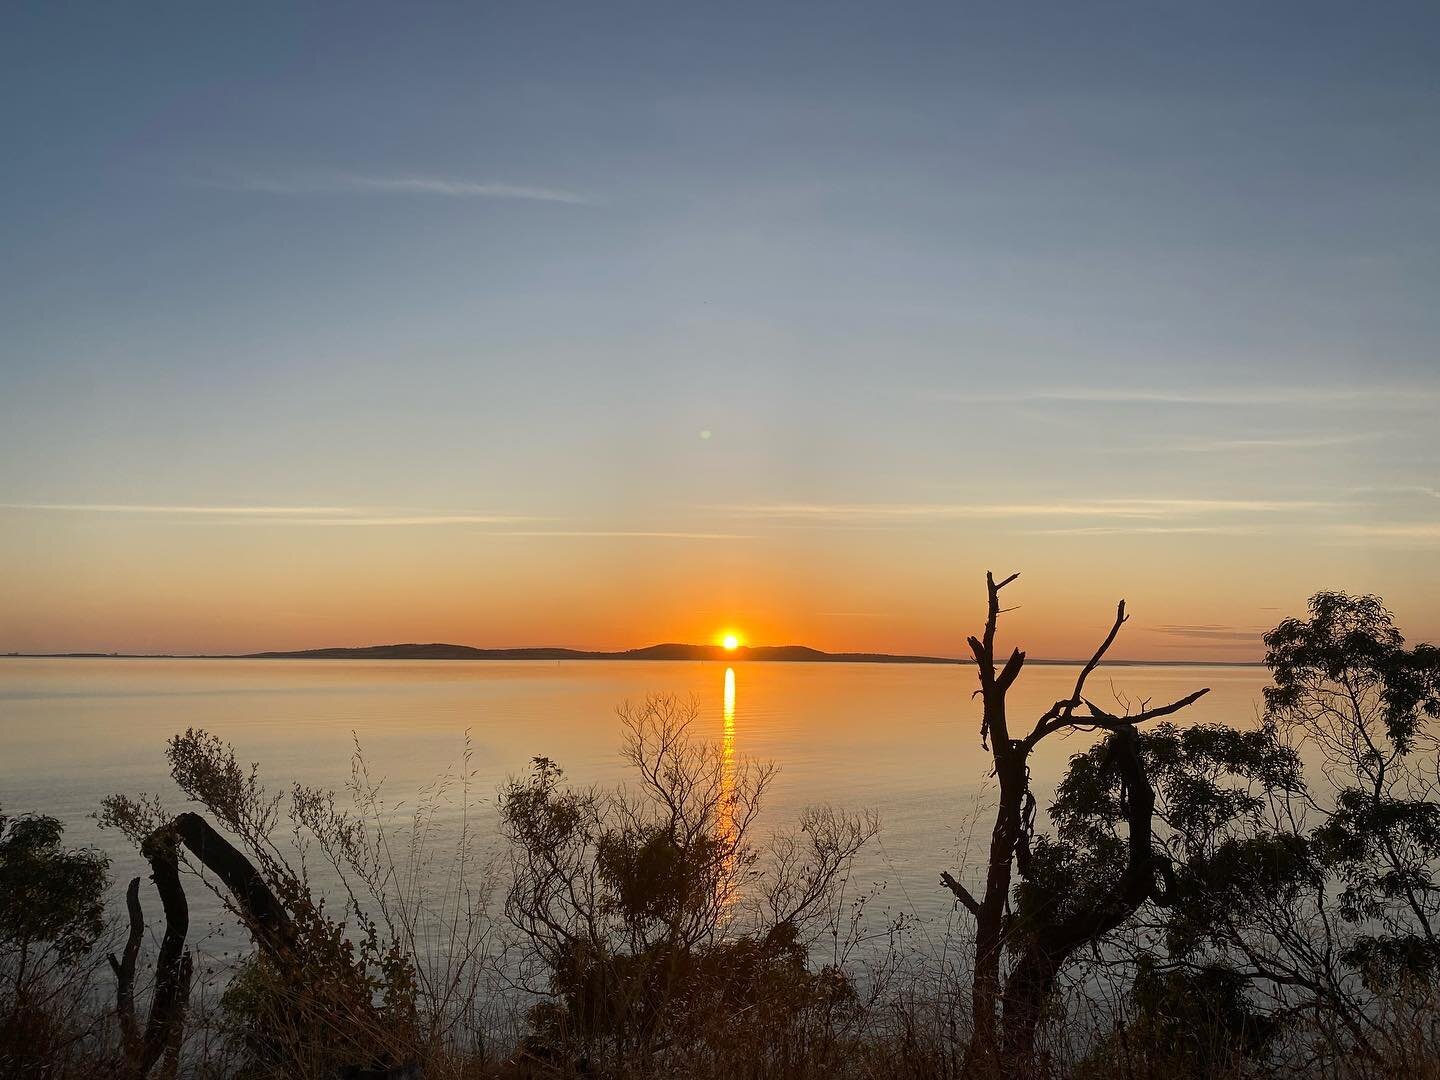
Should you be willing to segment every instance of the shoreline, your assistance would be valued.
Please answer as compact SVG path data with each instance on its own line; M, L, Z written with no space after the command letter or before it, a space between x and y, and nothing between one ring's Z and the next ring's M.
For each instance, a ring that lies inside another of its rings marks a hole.
M307 655L303 653L266 654L147 654L78 652L70 653L10 653L0 654L0 660L48 659L143 660L175 660L328 661L343 663L361 661L382 662L527 663L596 662L709 663L853 664L974 667L973 659L937 657L892 657L881 655L865 658L849 654L835 654L822 658L746 657L707 656L685 657L628 656L623 654L555 656L459 656ZM1215 659L1183 660L1106 659L1106 667L1128 667L1263 668L1265 662ZM1027 658L1026 664L1036 666L1078 667L1088 662L1080 659L1046 658Z

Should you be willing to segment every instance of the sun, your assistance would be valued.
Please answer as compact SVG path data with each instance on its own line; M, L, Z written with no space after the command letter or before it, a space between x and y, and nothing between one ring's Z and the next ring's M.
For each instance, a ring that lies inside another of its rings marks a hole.
M723 647L726 651L733 651L737 649L740 643L738 636L733 633L726 633L723 637L721 643Z

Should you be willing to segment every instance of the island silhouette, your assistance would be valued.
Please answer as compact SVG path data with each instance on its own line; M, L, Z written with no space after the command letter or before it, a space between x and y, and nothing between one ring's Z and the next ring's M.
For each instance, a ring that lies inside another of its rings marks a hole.
M263 651L251 653L140 653L77 651L50 653L0 653L0 659L277 659L515 661L678 661L915 664L973 666L973 658L867 652L829 652L802 645L758 646L741 645L729 650L720 645L664 643L620 651L586 650L558 647L481 648L449 643L401 643L366 646ZM1106 658L1109 666L1216 667L1261 667L1261 661L1216 659L1146 659ZM1075 666L1084 662L1075 658L1028 658L1031 665Z
M968 662L955 658L863 652L831 653L800 645L766 646L738 646L730 650L718 645L664 643L622 651L598 651L553 647L532 647L488 649L445 643L407 643L360 647L334 647L303 650L262 652L244 655L248 659L345 659L466 660L735 661L958 664Z

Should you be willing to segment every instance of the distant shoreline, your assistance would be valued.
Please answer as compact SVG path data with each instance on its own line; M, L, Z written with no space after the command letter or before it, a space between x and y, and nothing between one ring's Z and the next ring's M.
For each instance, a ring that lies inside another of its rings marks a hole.
M965 658L876 653L830 653L803 646L742 646L730 651L718 646L670 643L623 651L593 651L551 647L484 649L442 643L422 644L415 643L361 647L344 647L237 654L142 654L85 652L0 654L0 659L335 660L340 661L377 660L504 662L616 661L687 662L848 663L973 666L974 660ZM1153 667L1263 667L1262 661L1106 659L1106 666ZM1077 659L1031 658L1026 663L1045 666L1078 666L1086 661Z

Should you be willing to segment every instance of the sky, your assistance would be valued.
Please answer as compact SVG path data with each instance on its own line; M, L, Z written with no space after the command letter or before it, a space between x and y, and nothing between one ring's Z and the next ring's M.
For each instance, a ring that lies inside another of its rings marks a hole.
M1440 640L1440 15L1433 3L532 4L7 4L0 23L0 651L222 652L412 641L620 648L739 631L749 642L958 655L983 615L983 573L1020 571L1002 635L1039 656L1085 656L1125 597L1133 616L1113 654L1144 659L1259 658L1259 635L1323 588L1381 594L1410 639Z

